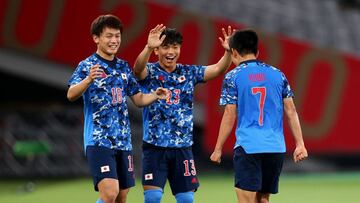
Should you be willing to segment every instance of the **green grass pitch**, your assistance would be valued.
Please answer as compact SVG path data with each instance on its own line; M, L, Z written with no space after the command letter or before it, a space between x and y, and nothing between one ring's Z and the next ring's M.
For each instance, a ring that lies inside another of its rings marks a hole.
M280 190L279 194L271 196L270 202L283 203L322 203L357 202L360 189L360 173L342 174L331 173L333 174L305 174L295 175L283 174L280 181ZM64 180L40 180L34 181L35 187L32 192L27 192L22 189L25 181L15 180L0 180L0 202L13 203L44 203L48 202L55 203L87 203L96 202L98 194L93 191L92 180L87 178L86 179ZM205 174L199 176L201 186L195 195L195 202L202 203L231 203L236 202L236 198L233 186L233 178L231 174ZM143 193L140 181L137 181L137 185L130 191L127 202L132 203L143 203ZM176 202L167 183L162 202L167 203L174 203Z

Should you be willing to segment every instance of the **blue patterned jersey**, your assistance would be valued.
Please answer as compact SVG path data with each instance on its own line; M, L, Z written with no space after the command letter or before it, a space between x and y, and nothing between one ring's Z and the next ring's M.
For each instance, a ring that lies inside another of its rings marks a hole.
M143 109L143 119L144 125L143 140L148 143L158 146L165 147L178 148L191 146L193 143L193 96L195 85L200 82L204 82L204 78L205 66L186 65L178 64L176 65L176 69L170 73L166 72L158 63L147 63L148 76L139 82L144 93L147 92L154 91L159 87L164 87L171 91L171 97L166 100L158 100Z
M220 105L237 104L237 117L236 140L235 147L242 146L247 153L283 152L287 151L286 150L283 132L283 98L293 97L294 95L285 76L280 70L256 60L250 60L242 63L230 72L226 74L223 84L220 101Z
M99 64L105 73L102 78L96 78L93 82L87 89L83 95L84 105L84 148L89 145L94 146L103 146L111 149L115 149L127 151L132 150L130 125L126 100L126 96L131 96L139 92L140 88L134 76L128 63L120 59L116 58L111 62L101 58L98 54L94 54L80 62L69 81L69 85L77 84L89 75L90 68L96 64Z

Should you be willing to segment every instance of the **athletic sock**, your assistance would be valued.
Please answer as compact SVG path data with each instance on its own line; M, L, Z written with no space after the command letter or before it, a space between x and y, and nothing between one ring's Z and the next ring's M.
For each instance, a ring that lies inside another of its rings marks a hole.
M99 198L96 203L105 203Z
M194 197L194 192L190 191L189 192L179 193L175 195L175 196L177 203L193 203Z
M148 190L144 191L144 202L147 203L160 203L163 193L161 189L155 189L151 190Z

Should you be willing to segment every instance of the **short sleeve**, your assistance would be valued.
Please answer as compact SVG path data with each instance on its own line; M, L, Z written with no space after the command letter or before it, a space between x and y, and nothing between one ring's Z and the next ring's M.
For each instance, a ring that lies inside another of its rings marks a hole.
M195 83L196 85L196 83L200 83L205 82L204 79L205 72L206 66L195 66L194 64L193 68L193 72Z
M237 104L238 97L237 92L236 84L235 82L235 78L233 75L227 74L229 75L226 75L224 80L223 81L221 93L220 100L219 104L223 106L229 104Z
M287 98L294 97L294 93L291 88L287 79L285 75L282 73L283 88L282 92L282 96L283 98Z
M69 81L68 82L68 86L74 85L79 83L88 76L89 72L89 68L86 67L83 62L80 62L79 64L73 73Z
M129 65L126 62L126 68L127 72L126 74L126 78L122 78L127 80L127 85L125 91L127 96L132 96L140 92L140 87Z

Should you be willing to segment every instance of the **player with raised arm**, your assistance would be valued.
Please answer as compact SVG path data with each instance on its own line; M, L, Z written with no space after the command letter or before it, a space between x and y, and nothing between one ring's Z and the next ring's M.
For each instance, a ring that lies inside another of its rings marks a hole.
M132 151L130 125L126 97L128 95L135 105L140 107L148 105L159 98L166 99L167 90L162 88L155 89L152 93L148 94L141 93L137 82L128 63L124 60L120 59L115 56L120 46L123 26L121 22L116 16L110 15L101 15L94 20L91 26L91 33L94 41L97 46L96 52L84 60L80 62L69 81L69 87L67 97L71 102L82 96L84 103L84 147L93 178L95 190L100 192L100 197L96 203L125 203L129 188L135 185Z
M294 95L284 74L278 69L257 60L258 52L258 38L256 32L249 30L236 31L232 36L229 43L232 51L232 61L237 67L225 75L223 83L220 101L220 105L226 106L223 116L216 145L210 159L217 163L221 163L221 158L223 145L230 134L237 118L237 125L235 133L236 137L236 141L234 149L234 155L235 185L237 197L239 203L268 203L270 195L278 192L278 184L286 149L283 131L283 113L285 112L288 122L296 143L296 148L293 154L294 161L297 162L304 159L308 156L303 139L299 120L293 100Z
M134 67L134 72L144 92L149 92L159 87L163 87L169 89L170 95L166 101L157 101L148 106L143 109L143 123L144 136L143 134L142 182L144 190L144 197L145 203L160 203L163 193L163 188L168 178L172 192L176 199L177 203L193 203L194 193L199 186L193 154L191 148L193 144L193 99L194 89L197 84L205 82L214 78L224 73L230 66L231 60L228 43L228 39L232 32L231 26L227 31L222 28L223 38L219 37L221 44L226 51L216 64L206 66L196 65L185 65L176 63L180 56L181 47L183 40L181 33L173 29L166 28L161 23L151 30L149 34L147 44L136 60ZM158 62L152 63L148 63L150 57L153 51L158 58Z

